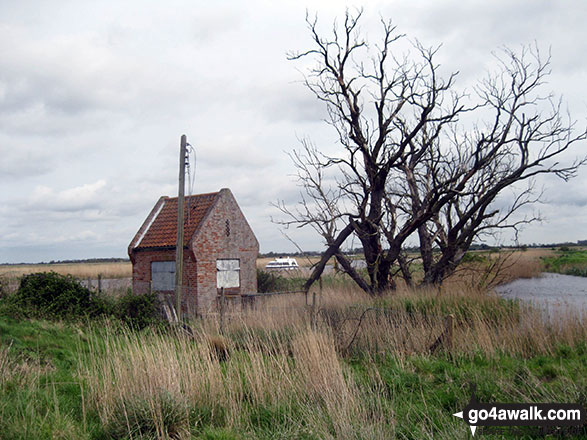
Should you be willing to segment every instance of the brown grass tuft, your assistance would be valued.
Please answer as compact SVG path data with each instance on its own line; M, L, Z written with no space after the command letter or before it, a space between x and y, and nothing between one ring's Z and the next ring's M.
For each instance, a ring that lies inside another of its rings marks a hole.
M106 346L102 348L96 339L80 373L88 391L88 398L106 426L116 426L115 431L126 423L119 414L129 414L128 430L134 429L135 434L156 433L157 438L167 438L169 429L160 409L162 394L177 407L188 401L191 414L207 409L224 413L227 426L246 430L255 422L255 408L279 408L284 417L291 417L290 411L303 414L309 426L298 428L316 433L322 438L356 438L356 433L367 430L375 435L371 438L385 438L384 433L366 409L356 383L345 371L346 367L335 351L333 338L326 333L299 328L290 341L276 339L264 342L258 339L244 338L237 352L222 362L215 353L217 347L209 342L219 340L204 334L195 339L176 334L151 333L139 335L128 333L117 335L110 331L106 332ZM147 411L152 424L141 428L137 426L137 404L141 411ZM175 426L174 430L182 439L187 430ZM184 418L176 416L177 423L183 423ZM379 399L378 395L370 395L368 399Z
M562 344L573 348L587 339L587 329L574 314L550 321L529 305L500 299L495 293L454 280L443 289L401 289L384 297L372 298L355 289L324 289L318 296L316 309L307 306L303 294L264 298L252 308L230 312L225 320L223 336L219 336L218 316L210 315L192 323L193 337L173 330L136 333L107 330L95 332L89 353L82 356L79 373L92 406L104 424L119 434L152 435L158 438L188 438L198 423L209 424L211 419L220 420L219 425L242 432L254 432L263 422L291 437L384 439L394 437L393 413L386 402L391 399L371 361L380 358L391 358L402 366L411 355L430 356L430 347L444 332L447 313L454 316L453 337L450 346L440 344L437 355L468 358L482 354L489 358L506 354L525 358L554 353ZM359 386L344 357L367 359L366 370ZM290 423L304 419L304 424Z

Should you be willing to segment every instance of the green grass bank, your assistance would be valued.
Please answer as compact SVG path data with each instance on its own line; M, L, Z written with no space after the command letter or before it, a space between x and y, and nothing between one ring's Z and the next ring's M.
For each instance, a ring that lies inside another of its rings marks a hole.
M469 383L476 383L478 399L489 402L573 402L587 406L587 349L585 328L572 320L551 324L540 322L531 308L481 292L464 291L438 296L436 292L408 291L375 301L349 290L344 294L325 291L318 314L314 319L304 307L291 307L286 298L276 298L249 312L232 315L222 336L213 317L193 322L193 335L164 326L151 326L135 331L111 316L73 322L0 316L0 438L5 439L383 439L463 439L471 437L465 423L451 414L461 411L470 398ZM481 438L587 438L585 427L573 431L525 429L525 436L491 433L485 427L478 430ZM454 341L431 354L429 346L442 332L446 314L454 315Z

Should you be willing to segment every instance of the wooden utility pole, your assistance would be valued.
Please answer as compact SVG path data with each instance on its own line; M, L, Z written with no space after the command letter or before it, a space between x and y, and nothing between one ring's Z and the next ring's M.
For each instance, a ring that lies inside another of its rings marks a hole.
M180 143L179 174L178 207L177 236L176 247L175 294L175 308L178 321L182 321L181 303L183 274L183 253L184 231L184 203L185 181L185 167L187 147L187 140L186 135L182 135Z
M224 287L221 287L220 306L220 315L219 320L220 334L224 336L224 325L225 305L225 299L226 301Z

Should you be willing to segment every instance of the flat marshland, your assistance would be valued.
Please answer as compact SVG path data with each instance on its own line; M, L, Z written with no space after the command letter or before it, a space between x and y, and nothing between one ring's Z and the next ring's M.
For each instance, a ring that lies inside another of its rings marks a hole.
M71 275L82 280L97 279L100 274L105 279L128 278L132 277L132 265L130 261L121 261L119 262L102 262L56 263L0 265L0 277L15 280L24 275L32 273L52 271L64 275ZM573 251L563 251L551 249L530 249L526 251L504 252L512 256L506 261L515 267L515 271L525 271L524 276L528 274L535 275L543 269L542 260L554 259L563 254L566 255ZM302 270L308 270L311 266L319 261L319 257L297 257L297 261ZM471 252L471 255L481 255L496 258L500 253L484 251ZM257 267L262 270L272 258L265 257L257 259ZM579 251L572 254L582 262L587 261L587 251ZM516 278L513 266L508 272L510 276ZM560 263L546 267L559 268ZM334 259L330 260L330 265L334 267Z
M126 262L66 263L27 264L11 265L0 265L0 277L15 279L27 274L41 272L48 272L52 271L64 275L71 275L80 279L97 279L100 274L104 278L127 278L132 276L132 263L130 261Z
M571 312L555 321L545 321L538 311L523 303L505 300L471 282L472 277L461 273L440 289L400 289L373 299L341 280L326 280L314 308L307 306L303 294L266 298L251 308L229 311L221 326L215 313L191 322L189 328L176 328L161 324L134 331L111 317L65 321L9 317L10 308L0 309L0 438L19 439L358 439L470 439L467 425L451 414L462 410L470 398L470 383L477 384L477 397L484 402L575 402L587 407L587 329ZM586 428L545 432L526 427L526 438L586 438ZM490 438L520 438L519 434L493 433L481 427L478 434ZM448 315L452 315L451 337L447 336ZM475 274L481 274L480 261L475 261Z

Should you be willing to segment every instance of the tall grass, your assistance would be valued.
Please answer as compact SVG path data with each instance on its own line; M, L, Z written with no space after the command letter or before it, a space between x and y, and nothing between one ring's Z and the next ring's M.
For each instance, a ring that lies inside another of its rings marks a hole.
M12 352L12 344L5 344L0 344L0 390L3 390L9 384L14 387L34 388L39 382L39 378L54 368L49 364L44 364L38 359L32 357L20 358L16 357Z
M526 357L552 353L560 343L575 345L587 339L587 330L580 318L572 309L546 319L540 310L522 302L503 299L491 291L471 287L466 284L453 283L440 291L434 288L424 289L400 289L392 294L379 298L372 298L360 291L349 287L345 290L326 288L318 294L315 320L317 329L331 335L340 354L345 355L351 354L372 356L378 353L392 354L399 357L428 353L431 345L445 329L445 319L449 314L454 316L454 330L452 352L460 354L472 354L480 352L490 356L500 352ZM227 332L237 334L245 328L260 334L284 329L290 331L300 326L308 326L312 323L311 306L305 307L304 296L270 297L256 308L235 313L229 321ZM206 331L218 331L213 318L197 324Z
M464 284L477 289L487 289L522 278L531 278L539 276L545 270L541 257L545 255L550 255L551 251L546 249L533 249L528 251L508 250L503 250L499 252L476 252L468 254L466 259L449 278L443 284L451 288L453 284Z
M392 438L397 435L394 412L404 403L394 401L393 388L382 380L378 366L390 361L403 366L414 358L432 359L431 345L445 330L445 315L453 314L455 323L452 344L441 347L440 359L495 359L505 355L525 359L557 353L561 347L580 347L587 339L587 329L576 319L545 321L538 312L517 302L505 301L490 293L461 287L439 295L437 290L403 290L385 298L373 299L353 289L341 293L333 289L323 289L315 309L305 306L304 296L270 297L252 309L246 309L228 316L221 336L217 316L211 315L193 324L191 335L179 330L151 330L139 333L109 329L95 332L89 353L80 359L79 375L86 391L87 401L111 437L187 438L213 426L259 438ZM353 374L350 365L359 360L363 374ZM433 427L440 422L429 420Z
M126 333L119 336L107 331L104 339L96 339L88 357L82 360L83 367L80 372L88 391L88 400L111 436L134 434L151 438L187 438L198 431L198 426L214 424L245 432L267 429L281 430L289 436L312 438L387 438L392 426L384 421L386 414L373 412L372 408L383 397L374 390L360 389L335 351L332 337L323 332L315 332L309 329L299 329L290 340L274 339L270 342L252 338L243 339L237 350L231 350L227 359L222 361L208 334L203 333L194 338L175 333L171 335L153 331L142 335Z
M79 386L74 383L63 367L67 362L67 352L60 347L60 342L69 341L69 350L75 349L68 334L59 325L38 321L34 323L22 322L6 322L0 319L0 439L85 439L90 437L85 425L78 422L75 409L76 397L79 393ZM47 341L50 352L57 357L52 359L45 350Z

